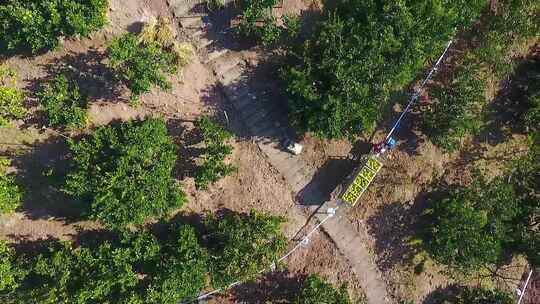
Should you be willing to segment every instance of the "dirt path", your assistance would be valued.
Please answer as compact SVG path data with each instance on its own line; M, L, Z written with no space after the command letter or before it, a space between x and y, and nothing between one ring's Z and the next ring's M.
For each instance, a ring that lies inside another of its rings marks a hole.
M382 279L381 274L376 265L373 254L369 251L368 242L368 235L367 228L363 225L357 228L348 220L346 215L348 210L342 206L337 211L337 216L323 224L323 228L331 237L333 241L339 249L347 258L349 263L358 277L366 295L368 303L391 303L387 290L386 282ZM337 208L336 201L325 202L320 209L325 211L329 208ZM321 213L317 213L318 220L323 220L326 216Z
M312 179L317 173L300 158L282 150L283 142L292 137L285 121L286 115L282 106L265 98L265 92L272 88L269 82L262 83L258 76L263 68L258 61L258 55L248 51L236 50L229 46L222 35L210 31L209 33L202 31L203 25L201 18L185 18L180 20L185 28L192 32L192 36L197 38L198 47L207 51L206 63L212 68L216 76L225 96L232 105L249 131L251 140L256 143L271 165L275 167L294 191L297 202L304 204L319 205L326 201L325 196L319 189L319 185ZM346 258L358 278L370 304L389 303L389 299L386 286L367 246L367 227L360 229L364 233L358 233L356 228L342 214L324 223L322 227ZM327 206L335 205L335 201L325 203L321 210L325 210ZM325 218L325 214L316 213L316 217L320 219ZM290 212L297 213L299 209L293 208ZM341 209L340 213L346 212L345 208ZM310 211L314 208L305 208Z

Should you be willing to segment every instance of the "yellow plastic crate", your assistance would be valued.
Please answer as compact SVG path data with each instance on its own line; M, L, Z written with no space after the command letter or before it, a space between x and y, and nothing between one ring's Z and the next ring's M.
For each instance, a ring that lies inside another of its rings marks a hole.
M374 170L372 171L378 172L382 167L382 163L379 161L373 156L367 160L367 166Z
M360 169L354 179L349 185L345 192L341 197L342 200L353 206L356 204L361 196L365 191L373 180L380 169L382 168L383 164L372 155L368 159L364 166Z

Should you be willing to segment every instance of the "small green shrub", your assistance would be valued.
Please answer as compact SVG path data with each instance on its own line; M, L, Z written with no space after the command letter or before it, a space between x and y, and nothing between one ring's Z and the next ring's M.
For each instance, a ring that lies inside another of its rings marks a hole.
M540 132L535 132L531 136L529 151L526 155L518 159L511 165L507 180L511 183L516 193L518 193L518 202L521 207L521 212L516 221L516 226L517 236L514 238L515 242L511 245L514 250L524 253L533 267L540 267L540 234L538 231L538 221L540 218L540 189L538 186L540 183Z
M0 53L10 53L22 49L29 50L33 53L56 48L58 46L60 37L70 37L78 35L86 36L105 25L108 5L108 0L13 0L0 3L0 47Z
M310 275L305 281L301 290L294 303L297 304L317 304L321 303L330 304L348 304L352 303L349 297L346 284L343 284L338 290L333 286L322 278L316 275Z
M55 76L43 89L38 95L40 102L44 109L49 125L56 127L66 127L70 129L77 129L84 128L87 123L87 114L86 109L88 102L88 98L80 93L78 84L74 81L69 81L65 75L60 74Z
M227 214L220 217L210 216L206 219L206 228L208 232L207 240L210 256L210 267L213 286L217 288L224 287L238 280L242 281L250 279L261 270L261 265L269 265L277 260L287 245L287 241L280 231L280 226L284 222L284 218L260 214L252 210L249 215Z
M530 130L540 131L540 91L534 95L529 97L530 108L524 116L525 124Z
M0 157L0 214L8 214L14 212L16 208L20 206L22 199L23 194L21 189L19 185L15 182L15 178L10 174L6 174L5 171L10 162L9 160Z
M4 295L12 293L19 286L20 282L24 277L26 273L23 269L21 269L15 260L15 253L13 249L4 241L0 239L0 299Z
M115 227L121 227L131 224L142 224L148 217L161 216L167 215L169 211L182 205L184 201L184 194L179 188L172 174L175 166L177 149L172 140L168 135L164 120L151 118L141 121L132 121L98 128L93 134L78 141L70 140L69 144L72 155L72 167L63 190L78 199L89 204L88 214L90 218L101 221L108 226Z
M475 134L480 130L481 124L480 116L485 100L485 80L479 69L474 63L470 63L466 61L459 66L454 73L452 80L448 85L441 87L436 87L429 93L434 102L426 107L422 114L423 127L425 131L436 145L441 147L447 151L456 151L461 145L462 140L469 135Z
M206 189L209 184L213 183L235 171L236 167L225 163L225 158L232 153L232 146L225 143L232 137L232 134L225 129L220 125L207 117L201 117L196 123L196 127L198 127L202 133L203 141L205 145L204 152L202 156L203 162L195 174L195 184L198 189Z
M243 38L252 39L266 47L277 46L287 48L294 46L295 39L300 32L301 26L301 19L296 16L286 15L282 16L280 20L272 14L272 8L279 3L277 0L256 0L254 1L246 1L242 2L242 6L241 21L235 29L237 34Z
M191 226L182 226L176 230L168 243L165 247L159 258L158 265L147 290L146 302L159 304L162 303L179 303L183 300L197 296L200 291L205 287L207 274L207 253L199 244L195 231Z
M139 40L142 45L159 45L162 50L167 53L172 55L174 64L180 71L182 73L184 67L190 63L195 53L195 50L189 42L178 42L170 19L164 17L160 17L156 19L152 19L145 24L141 32L138 36Z
M23 104L24 95L21 90L15 87L16 83L16 75L14 71L6 66L0 65L0 127L8 124L10 118L14 118L19 119L23 118L27 111L24 107Z
M239 35L243 37L255 39L262 42L263 45L268 46L277 42L280 38L284 29L277 25L277 20L272 13L272 8L279 2L276 0L248 0L242 2L242 19L236 30Z
M131 90L131 100L135 101L143 94L149 92L153 86L157 86L165 90L170 89L171 85L166 78L167 74L176 73L178 68L178 55L171 50L165 49L156 42L150 41L147 43L140 42L140 38L133 34L128 33L115 39L110 45L108 49L109 65L118 77Z
M96 250L85 247L73 248L71 244L65 243L60 245L50 246L48 254L38 256L33 266L31 276L39 283L29 288L27 296L37 303L110 303L115 302L119 299L129 297L128 293L135 287L138 282L137 275L132 265L131 254L128 249L114 247L109 243L101 244Z

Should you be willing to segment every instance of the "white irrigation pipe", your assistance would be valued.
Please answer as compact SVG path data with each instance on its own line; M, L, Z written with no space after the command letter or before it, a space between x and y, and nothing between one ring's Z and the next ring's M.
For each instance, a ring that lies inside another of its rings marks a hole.
M309 232L287 253L277 260L277 264L278 263L284 260L296 251L302 246L308 244L310 236L314 233L328 220L334 216L339 208L339 205L335 208L328 208L327 215L323 220L319 223ZM223 291L227 290L236 286L242 283L244 281L236 281L226 287L214 290L201 295L194 299L187 301L181 303L194 303L192 302L203 300L213 295ZM271 271L275 270L276 263L272 263L270 266L258 272L259 275L269 270Z
M530 271L524 286L522 291L520 291L520 296L518 301L517 304L520 304L525 294L526 289L528 285L533 272L533 270Z
M297 244L295 247L277 261L278 262L280 262L284 260L298 249L303 245L307 245L309 241L310 236L317 230L329 219L335 215L337 208L332 210L332 212L328 213L327 217L324 219L318 224L301 240Z

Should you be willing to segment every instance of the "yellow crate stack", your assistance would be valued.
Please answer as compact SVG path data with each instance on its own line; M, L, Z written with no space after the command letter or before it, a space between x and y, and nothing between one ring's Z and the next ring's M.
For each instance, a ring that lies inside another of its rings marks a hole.
M349 185L347 189L341 197L341 199L352 206L356 205L359 199L368 187L382 167L383 165L381 161L377 159L376 155L370 155L363 167L359 170L354 179Z

